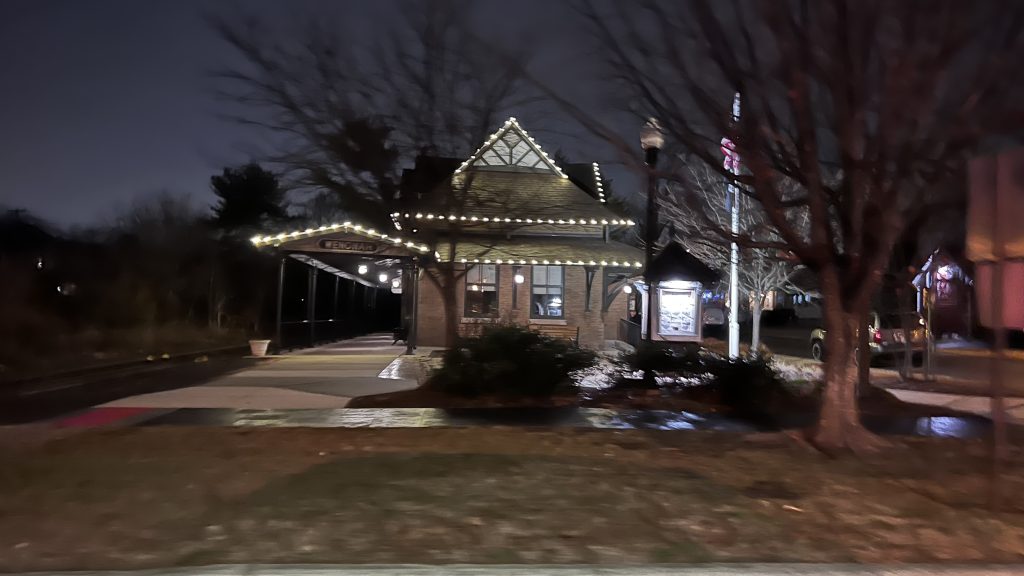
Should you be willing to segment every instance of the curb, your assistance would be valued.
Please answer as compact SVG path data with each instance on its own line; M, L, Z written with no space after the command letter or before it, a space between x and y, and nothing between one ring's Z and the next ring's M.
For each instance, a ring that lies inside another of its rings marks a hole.
M996 355L992 350L988 349L947 348L938 348L936 351L937 355L944 356L956 356L982 358L991 358ZM1020 350L1004 350L1004 358L1017 361L1024 360L1024 351Z

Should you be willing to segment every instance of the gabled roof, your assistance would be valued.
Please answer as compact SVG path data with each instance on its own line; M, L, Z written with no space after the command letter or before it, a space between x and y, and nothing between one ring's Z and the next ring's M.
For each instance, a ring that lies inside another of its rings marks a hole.
M307 228L303 230L294 230L275 234L257 235L249 239L255 247L269 246L280 247L284 249L297 248L306 249L313 245L304 240L335 236L339 240L328 240L341 243L348 241L348 236L358 239L378 240L379 244L372 244L372 249L367 245L367 251L374 252L390 249L397 249L401 251L413 251L417 253L427 253L431 250L427 245L377 231L371 227L367 227L348 221L315 228ZM320 248L327 251L333 251L334 247L328 245ZM344 250L352 253L357 250Z
M657 282L669 280L679 280L694 281L709 284L719 279L719 274L683 248L678 242L672 240L652 261L649 268L646 272L646 276L653 282Z
M510 117L501 128L491 135L485 143L455 170L456 175L468 169L532 171L554 173L563 178L569 178L526 132L519 124L515 117Z
M480 229L480 223L502 224L500 233L507 234L510 228L519 229L526 225L531 226L531 233L544 232L556 234L598 234L603 226L633 225L632 221L617 214L605 205L600 168L596 163L571 165L572 173L562 170L525 131L515 118L509 118L476 152L464 161L442 182L429 191L420 187L415 194L403 192L402 211L391 214L398 226L403 227L399 219L431 221L460 221ZM437 179L413 178L413 174L406 174L403 179L406 184L426 184ZM418 160L415 172L444 165ZM535 225L545 225L548 229L540 230Z
M445 184L451 192L447 194L432 193L423 196L415 206L415 213L430 213L447 216L505 217L538 220L565 220L595 220L594 224L632 224L598 201L570 180L547 173L526 173L499 171L473 171L454 178L463 180Z
M570 180L594 198L598 200L602 203L606 202L603 179L600 166L596 161L592 163L570 163L563 165L563 169L568 175Z

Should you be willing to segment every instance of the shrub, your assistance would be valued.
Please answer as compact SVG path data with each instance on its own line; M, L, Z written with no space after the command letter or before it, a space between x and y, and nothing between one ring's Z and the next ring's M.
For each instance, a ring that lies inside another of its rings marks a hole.
M770 361L759 357L743 357L732 360L718 355L707 361L707 370L712 376L711 385L717 388L719 398L722 404L730 407L739 414L750 417L760 416L766 413L782 395L790 394L782 380L775 372Z
M701 367L699 347L693 346L674 347L659 343L642 342L635 351L625 357L625 361L635 370L666 372L693 373L699 371Z
M631 389L655 389L659 387L654 377L655 373L661 374L672 373L682 375L689 375L701 372L700 348L694 345L673 346L662 343L641 342L634 352L625 356L622 361L633 371L643 371L643 379L620 377L615 384L616 388Z
M660 374L680 376L686 378L700 377L704 382L699 391L693 387L683 388L679 391L684 394L698 394L703 397L709 393L722 405L730 408L740 415L755 419L765 419L774 407L792 395L774 369L771 358L764 356L743 356L733 360L716 351L692 346L677 348L661 343L644 343L633 353L624 359L632 370L654 371ZM620 386L658 388L652 377L641 381L620 379Z
M567 341L558 340L515 325L485 328L480 336L464 339L459 346L445 352L443 365L431 378L428 384L447 394L470 397L488 394L511 396L549 396L562 389L572 389L569 373L595 365L596 357L595 353L577 348Z

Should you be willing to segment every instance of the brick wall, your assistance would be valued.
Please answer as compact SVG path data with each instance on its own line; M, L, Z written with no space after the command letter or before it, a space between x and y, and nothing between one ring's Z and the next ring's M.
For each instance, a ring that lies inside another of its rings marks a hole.
M427 277L428 271L421 271L418 288L418 304L417 345L428 346L444 346L444 307L441 292L434 282Z
M628 303L631 296L623 293L620 289L605 315L604 324L604 336L606 340L614 340L618 339L618 332L619 320L628 318Z
M580 346L597 350L603 348L605 339L615 339L617 332L618 320L626 316L626 296L619 293L608 312L601 313L603 271L599 268L593 279L589 312L586 308L586 272L583 266L565 266L564 271L564 320L567 326L579 326ZM498 273L498 301L499 315L495 322L525 325L529 323L530 305L531 265L521 266L519 271L525 278L525 282L517 287L517 306L513 309L514 265L500 265ZM419 307L418 344L424 346L444 346L444 308L440 290L426 276L421 276L419 287ZM488 321L463 320L465 286L464 280L460 280L457 292L456 305L461 334L472 334Z

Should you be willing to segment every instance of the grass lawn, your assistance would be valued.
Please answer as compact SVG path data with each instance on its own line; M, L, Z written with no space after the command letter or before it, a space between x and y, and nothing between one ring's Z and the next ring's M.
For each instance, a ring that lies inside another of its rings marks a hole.
M896 562L1012 562L1024 559L1024 515L1021 510L993 515L982 508L988 491L983 443L914 438L871 460L829 459L780 434L748 436L684 431L530 430L499 428L463 429L267 429L156 427L86 432L41 443L0 442L4 463L0 474L0 571L155 567L187 564L308 562L377 563L641 563L719 561ZM1021 495L1024 478L1018 464L1007 473L1008 494Z

